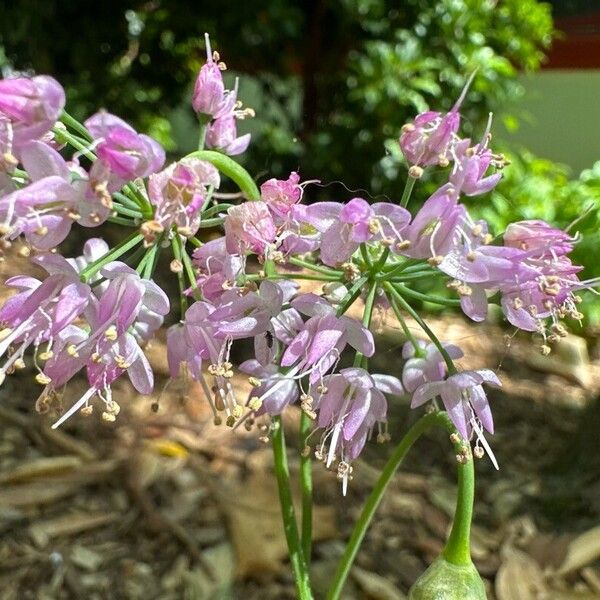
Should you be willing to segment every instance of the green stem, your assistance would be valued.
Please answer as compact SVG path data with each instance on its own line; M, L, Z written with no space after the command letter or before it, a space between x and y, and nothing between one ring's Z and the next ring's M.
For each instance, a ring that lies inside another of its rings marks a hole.
M429 279L443 275L440 271L430 270L422 270L424 271L409 272L395 276L390 278L386 277L385 280L396 282L413 281L421 279Z
M475 482L474 461L469 447L466 461L458 464L458 481L457 502L451 532L442 554L448 562L457 565L471 565L470 540L470 533L473 514Z
M67 143L91 161L95 161L97 158L95 154L88 149L88 144L81 141L75 136L61 128L55 128L52 129L58 143Z
M217 217L213 218L203 219L198 227L204 229L213 227L217 227L223 224L225 218L221 217Z
M412 345L415 351L415 357L424 356L423 349L419 345L417 340L410 330L407 324L395 299L390 293L387 293L388 300L389 300L396 317L401 327L406 338Z
M377 276L379 272L383 269L389 255L390 251L389 247L385 247L383 251L377 261L373 266L371 271L372 271L373 276Z
M319 265L300 259L296 257L289 257L287 260L290 264L325 274L331 275L335 275L340 277L344 274L340 271L323 266Z
M336 314L338 317L344 314L353 303L357 299L361 292L362 288L368 281L368 276L364 276L359 278L348 291L344 298L342 300Z
M72 129L79 135L90 142L93 141L93 137L83 124L82 124L64 110L60 117L60 121L68 127Z
M140 208L139 203L133 200L124 194L118 192L113 193L113 198L126 207L133 210L139 210Z
M296 273L288 273L269 275L268 278L276 280L283 279L292 279L316 281L331 282L337 282L342 281L340 277L331 276ZM265 278L257 274L255 275L249 275L245 278L249 281L255 280L259 281Z
M401 206L406 207L410 199L414 186L417 179L409 175L406 182L401 200Z
M187 308L187 298L184 292L186 288L183 267L182 255L181 251L182 249L180 244L175 241L180 236L176 235L171 241L171 245L174 258L182 265L182 269L177 272L177 276L180 300L180 316L182 321L184 319Z
M189 281L191 288L195 290L197 287L197 277L190 257L186 251L185 244L182 239L178 236L175 237L179 240L178 242L180 246L181 259L183 263L185 271Z
M234 205L227 203L221 203L210 207L205 210L201 212L202 218L209 218L214 215L220 212L225 212Z
M365 504L358 520L355 525L349 541L341 558L326 598L330 600L338 600L341 594L348 575L359 548L374 515L393 476L409 450L422 434L435 424L438 418L438 413L431 413L424 416L411 427L395 449L385 466L379 478Z
M307 440L312 428L312 423L310 417L302 410L299 433L301 454L300 459L300 476L302 499L301 540L303 553L307 568L310 568L312 549L312 518L313 496L312 469L312 463L310 451L305 455L304 451L307 446Z
M199 121L199 129L198 146L198 150L200 151L204 150L207 130L209 124L211 119L209 115L200 114L198 115Z
M187 157L196 158L207 161L214 165L219 171L234 181L247 199L252 200L260 200L260 193L250 174L240 165L235 161L226 155L219 152L207 150L199 150L189 154Z
M142 215L139 210L131 209L122 205L117 203L113 203L113 210L120 214L128 216L139 219L141 219Z
M311 600L312 596L309 579L297 526L291 492L285 440L282 421L280 416L276 416L271 419L273 424L272 441L272 446L274 458L274 465L279 494L279 498L282 514L284 529L299 600Z
M368 248L367 250L366 244L362 243L360 245L360 250L361 256L366 266L370 269L373 267L373 264L370 257L368 253Z
M161 248L162 235L149 250L147 258L142 273L142 278L147 279L151 279L156 267Z
M457 371L450 356L444 347L427 324L391 283L385 281L384 287L404 310L409 313L420 326L435 345L444 359L445 361L450 375L455 374Z
M143 236L135 231L122 242L112 249L106 254L90 264L80 272L80 277L83 282L87 281L104 266L120 257L143 240Z
M419 292L400 284L399 283L396 287L400 290L402 294L420 300L436 304L454 307L460 306L460 300L442 297Z
M107 222L114 223L122 226L129 227L138 227L140 223L137 223L131 220L117 216L111 216L107 218Z
M382 277L389 278L394 276L399 273L405 271L409 271L418 265L422 267L426 265L424 261L412 259L408 259L398 264L397 263L383 268L384 273L380 276Z
M367 296L363 313L362 325L368 329L370 325L378 286L376 283L372 283ZM354 363L354 367L359 367L363 364L364 355L360 352L356 352Z

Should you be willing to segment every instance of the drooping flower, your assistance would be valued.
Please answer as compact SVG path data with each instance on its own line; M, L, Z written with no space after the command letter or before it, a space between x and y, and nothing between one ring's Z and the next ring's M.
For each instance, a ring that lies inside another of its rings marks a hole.
M501 387L501 382L493 371L486 369L473 371L465 371L454 374L442 381L425 382L414 391L411 404L411 408L416 408L439 395L450 418L463 439L470 440L474 431L476 436L488 453L496 468L498 468L497 463L485 438L481 426L493 435L494 429L493 419L486 394L482 386L484 384L496 387Z
M90 406L90 402L95 395L104 403L103 418L108 421L113 421L120 409L119 405L113 400L111 384L123 374L127 373L132 384L139 393L147 395L152 394L154 382L152 368L134 336L126 332L114 340L98 346L98 350L86 362L86 370L89 388L52 426L53 429L57 428L78 411ZM48 394L52 390L47 390L43 393ZM59 363L55 370L61 369Z
M62 86L52 77L42 75L29 78L25 77L11 78L0 80L0 113L10 121L11 141L12 148L17 149L23 144L41 137L52 128L58 119L65 105L65 95Z
M453 149L454 164L448 180L454 186L457 195L463 193L469 196L479 195L488 192L496 186L502 177L501 173L494 173L490 175L485 175L491 164L503 166L499 157L495 157L487 146L491 124L491 115L482 141L475 147L470 147L470 139L463 139L456 143Z
M251 134L249 133L238 137L237 133L236 114L232 113L220 117L214 121L207 127L206 136L206 144L208 148L213 148L231 156L235 156L243 153L247 148L251 139Z
M537 258L549 258L562 256L571 252L574 247L574 238L563 230L553 227L543 220L526 220L509 224L503 236L504 242L506 246L520 249Z
M52 383L53 388L58 388L65 384L81 369L106 353L110 353L112 345L133 327L136 332L136 319L141 318L142 322L136 333L139 339L143 338L145 330L156 325L156 319L164 317L169 311L169 302L167 296L157 284L150 280L141 279L135 271L123 263L113 262L105 266L100 273L108 281L107 285L98 290L99 298L92 297L84 313L90 328L88 336L74 347L68 347L48 361L44 369L44 373ZM126 347L131 348L130 341Z
M78 275L63 257L49 255L39 257L33 260L49 271L49 276L42 281L26 276L19 276L8 279L6 285L17 289L18 293L7 300L0 309L0 357L12 346L16 348L0 370L0 383L16 361L23 359L24 354L28 347L33 346L37 355L38 349L42 344L46 345L43 355L49 359L54 353L53 344L59 333L73 323L86 309L90 300L91 288L80 281ZM46 378L40 374L38 377L43 383Z
M387 437L386 421L387 403L383 392L399 395L404 392L399 380L393 376L372 375L362 368L346 368L335 374L324 377L320 383L311 385L310 395L312 402L311 408L317 413L317 425L325 430L317 452L322 456L328 468L335 458L339 458L337 474L342 483L344 496L352 473L351 461L358 457L375 426L379 425L379 434L382 440ZM329 448L325 456L325 445Z
M197 284L202 292L203 298L211 302L217 302L222 294L236 286L236 281L244 272L244 260L241 255L228 252L226 248L226 240L224 236L209 241L193 252L193 263L197 270Z
M150 175L148 185L149 199L156 208L154 221L166 231L175 225L180 235L193 236L197 231L201 221L201 210L205 203L209 187L218 189L220 182L219 172L211 163L193 158L188 158L172 164L162 171L158 173Z
M293 308L310 317L306 322L303 329L293 338L282 356L281 363L282 367L291 367L292 376L299 374L310 375L310 382L314 383L323 377L338 361L342 351L348 344L367 357L372 356L374 352L374 343L372 333L358 321L350 317L344 316L338 317L333 308L325 299L314 294L308 294L298 295L291 303Z
M70 164L63 159L58 152L42 142L32 141L22 146L20 153L22 163L32 183L0 198L0 234L12 240L22 234L36 248L42 250L51 250L64 240L75 222L87 227L94 227L105 221L110 214L110 208L97 198L87 198L85 194L86 183L84 177L73 177ZM77 168L73 167L76 176Z
M242 372L248 374L254 385L248 399L248 405L256 416L267 414L272 416L281 414L288 405L296 402L300 395L299 385L295 379L279 372L279 367L273 363L263 364L255 359L249 359L241 364L239 368Z

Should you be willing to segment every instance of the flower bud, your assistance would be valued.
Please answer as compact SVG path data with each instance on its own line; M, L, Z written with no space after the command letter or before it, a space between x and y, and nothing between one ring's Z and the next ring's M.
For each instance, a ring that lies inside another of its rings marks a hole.
M409 593L409 600L486 600L486 594L483 582L473 563L466 565L457 565L450 563L442 558L438 558L418 579L412 587Z

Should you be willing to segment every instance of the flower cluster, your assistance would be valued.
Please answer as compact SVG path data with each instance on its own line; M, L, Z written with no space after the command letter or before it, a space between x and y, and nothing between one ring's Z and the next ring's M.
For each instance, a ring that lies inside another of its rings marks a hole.
M373 433L379 442L388 440L387 413L389 397L411 395L414 409L439 397L459 436L466 441L474 440L476 457L486 451L496 464L483 431L493 434L493 420L483 385L500 386L499 378L491 370L461 371L455 363L464 353L454 344L439 341L425 324L426 342L414 338L405 320L407 314L423 325L412 299L458 304L473 321L485 320L489 303L497 297L510 325L541 336L543 353L566 332L564 317L580 320L578 292L595 284L578 280L579 268L568 259L577 237L539 220L511 224L501 237L490 234L486 222L474 220L460 198L484 195L499 183L505 160L489 148L491 118L479 143L459 136L460 108L468 93L468 84L449 113L424 112L403 128L399 143L411 168L402 202L370 202L357 196L346 201L304 202L308 183L293 171L287 179L270 178L257 189L251 177L229 157L245 151L251 136L237 136L236 120L253 113L240 107L236 89L225 90L220 57L211 51L207 37L207 59L195 84L192 105L200 121L200 149L165 167L165 153L158 143L104 110L79 123L64 112L65 96L61 86L50 77L16 78L0 81L0 241L4 250L16 241L48 275L42 280L20 275L5 282L17 292L0 309L0 379L25 365L26 350L32 349L37 382L45 387L36 407L48 412L67 382L84 370L90 387L53 425L58 426L78 411L88 415L99 400L104 420L113 421L119 410L110 385L125 372L139 393L152 394L153 374L143 350L171 309L166 294L153 279L159 254L169 249L171 270L179 288L179 310L167 331L168 363L172 379L184 372L199 383L216 423L253 430L256 420L267 421L295 403L319 432L313 454L337 474L345 491L353 470L352 463ZM401 378L369 372L369 359L376 351L371 325L376 310L383 319L393 312L406 335ZM109 221L131 232L112 249L101 239L90 239L77 259L63 259L59 246L74 224L95 227ZM447 181L416 210L407 209L414 184L432 166L448 168ZM414 281L443 277L460 300L428 295L414 289ZM238 184L239 195L219 191L227 178ZM234 343L248 356L237 365L231 356ZM250 392L241 397L235 378L247 381ZM362 307L362 318L348 315L351 306ZM73 151L70 161L63 157L67 148Z

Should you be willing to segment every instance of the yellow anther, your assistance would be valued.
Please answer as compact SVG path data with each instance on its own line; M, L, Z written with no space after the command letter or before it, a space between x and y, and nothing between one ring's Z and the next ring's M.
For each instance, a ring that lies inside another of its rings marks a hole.
M115 325L110 325L106 330L104 334L105 339L110 341L114 341L117 339L118 335L117 330Z
M41 385L45 385L49 384L53 380L43 373L38 373L35 378L36 382Z
M254 398L251 398L248 404L249 408L254 411L256 411L260 409L262 405L262 401L261 399L257 397L252 397Z

